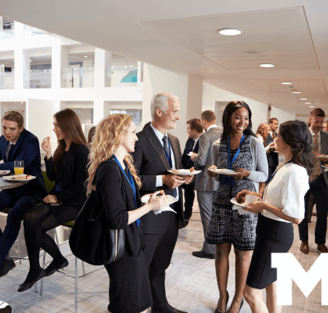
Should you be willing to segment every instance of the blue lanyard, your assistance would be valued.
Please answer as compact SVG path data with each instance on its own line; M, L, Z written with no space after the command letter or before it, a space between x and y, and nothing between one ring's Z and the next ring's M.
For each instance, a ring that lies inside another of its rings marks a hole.
M115 155L113 155L113 158L115 161L119 166L122 170L132 189L133 189L134 195L134 201L135 209L139 208L138 207L137 203L136 190L134 180L132 175L126 164L125 162L125 164L127 168L128 174L128 178L125 172L120 163ZM136 220L137 227L139 227L141 220L139 219Z
M273 178L277 172L279 170L276 170L269 178L266 183L265 186L267 186ZM285 164L291 163L293 161L291 160L286 163Z
M231 160L231 156L230 141L230 134L228 138L228 143L227 147L228 151L228 169L231 169L232 165L236 159L239 154L240 150L240 148L245 138L245 134L244 133L241 139L239 147L233 158Z

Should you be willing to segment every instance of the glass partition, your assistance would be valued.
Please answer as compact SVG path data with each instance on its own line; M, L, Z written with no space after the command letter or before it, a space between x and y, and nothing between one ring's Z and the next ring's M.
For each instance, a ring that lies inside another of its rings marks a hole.
M14 89L14 72L3 72L1 73L0 74L0 89Z
M108 66L106 69L106 87L136 87L137 85L137 73L138 75L137 65L133 66Z
M83 68L68 68L62 69L62 74L61 87L64 88L87 88L94 87L94 69L93 67L89 68L85 68L81 67Z
M136 110L130 109L124 110L112 109L114 110L110 110L110 114L124 114L131 115L136 126L141 126L142 118L142 110Z
M47 88L51 88L51 70L28 70L24 75L24 88L30 89Z
M50 35L50 33L39 29L38 28L27 25L24 25L24 36L29 36L46 35Z

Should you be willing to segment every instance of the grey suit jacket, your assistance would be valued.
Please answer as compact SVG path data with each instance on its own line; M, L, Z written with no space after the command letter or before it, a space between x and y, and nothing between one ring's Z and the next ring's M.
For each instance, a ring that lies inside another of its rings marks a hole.
M323 154L328 155L328 132L322 131L321 134L321 154ZM324 171L324 168L321 168L322 170L323 175L327 186L328 186L328 172ZM320 162L321 165L324 165L322 164L324 163Z
M198 156L194 160L194 165L195 169L203 171L195 177L195 191L216 191L218 187L218 181L214 178L209 177L207 170L209 166L213 165L212 154L212 146L215 141L219 139L222 133L222 129L219 127L213 127L207 132L202 134L199 138L199 145Z

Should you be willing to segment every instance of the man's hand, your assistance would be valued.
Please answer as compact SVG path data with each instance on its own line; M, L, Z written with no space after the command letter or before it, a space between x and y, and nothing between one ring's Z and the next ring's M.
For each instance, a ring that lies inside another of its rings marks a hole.
M50 195L46 196L43 200L44 203L58 203L58 200L56 196L54 195Z
M193 152L192 151L192 156L190 157L191 161L195 161L193 160L199 155L197 154Z
M186 185L190 184L192 181L194 177L193 175L187 175L189 176L185 176L183 177Z
M174 189L182 185L185 181L182 177L177 175L168 174L166 175L162 175L163 180L163 184L170 188L170 189Z
M209 170L210 169L217 169L217 166L215 165L211 165L208 169L208 176L211 177L215 177L219 175L220 174L217 174Z

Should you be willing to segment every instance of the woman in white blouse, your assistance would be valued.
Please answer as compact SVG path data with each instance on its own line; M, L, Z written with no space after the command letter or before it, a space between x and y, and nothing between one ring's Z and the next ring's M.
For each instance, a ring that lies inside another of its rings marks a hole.
M244 291L245 300L249 303L253 313L261 313L272 312L279 312L280 308L277 304L276 287L277 273L275 268L271 268L271 253L281 253L288 252L293 242L293 228L292 223L299 224L304 218L304 196L309 188L308 179L308 175L313 169L313 156L312 152L313 146L312 138L307 126L304 122L296 121L289 121L281 124L276 141L277 150L285 156L286 163L277 169L269 179L263 195L245 190L240 192L237 196L237 201L241 203L246 195L251 194L262 198L262 201L253 203L246 209L254 213L259 213L256 243L250 266ZM267 306L262 299L262 291L265 287L267 295Z

